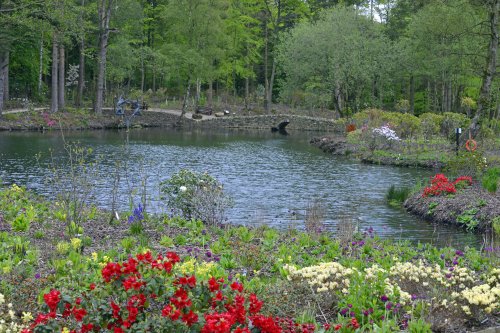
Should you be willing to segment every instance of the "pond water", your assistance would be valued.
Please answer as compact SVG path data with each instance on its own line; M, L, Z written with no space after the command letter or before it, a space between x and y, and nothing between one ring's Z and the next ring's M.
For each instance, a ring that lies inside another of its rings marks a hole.
M64 139L59 132L40 133L28 132L0 133L0 178L5 183L18 183L50 196L58 190L45 181L51 174L52 161L64 161L67 155L64 150L64 142L77 142L84 147L91 147L100 160L90 171L92 186L92 201L100 207L111 208L113 200L113 189L117 187L116 204L121 210L130 210L131 200L138 205L141 195L147 197L147 212L169 212L159 197L158 183L183 168L208 172L220 180L234 200L234 206L228 213L228 221L235 224L255 225L267 224L280 228L292 227L303 228L303 218L308 206L317 199L325 207L324 222L329 230L335 231L339 221L352 220L362 229L371 227L382 237L432 243L437 245L476 246L480 245L480 238L449 226L434 225L407 214L404 210L387 206L384 197L387 190L393 183L399 186L412 186L420 180L429 177L432 172L427 170L400 168L362 164L348 159L325 154L308 143L311 136L318 133L292 133L287 136L268 132L238 131L181 131L170 129L134 129L127 133L123 131L89 131L64 133Z

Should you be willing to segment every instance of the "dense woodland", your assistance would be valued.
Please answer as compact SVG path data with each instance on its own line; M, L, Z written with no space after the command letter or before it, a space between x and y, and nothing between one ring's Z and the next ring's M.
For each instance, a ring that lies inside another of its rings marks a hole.
M498 33L500 0L180 0L0 0L0 113L6 107L15 107L22 101L51 105L52 113L68 106L91 106L98 114L119 95L133 96L160 104L170 100L193 100L196 105L211 105L217 101L235 102L245 107L253 105L270 111L274 102L300 109L332 110L332 115L347 116L369 106L418 114L425 112L460 112L497 120L500 116L500 81L496 75L498 64Z

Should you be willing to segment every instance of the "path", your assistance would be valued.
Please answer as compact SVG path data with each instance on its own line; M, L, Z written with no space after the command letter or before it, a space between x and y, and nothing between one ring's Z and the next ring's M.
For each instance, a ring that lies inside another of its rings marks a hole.
M37 107L39 108L29 109L15 109L7 111L4 111L3 114L10 114L26 112L33 111L49 111L50 107ZM181 111L179 110L167 109L151 108L149 109L141 112L151 112L166 113L179 116L181 115ZM203 119L210 119L216 117L213 115L203 115ZM192 119L192 113L188 111L185 115L186 118L191 119ZM103 108L103 110L113 110L113 108Z

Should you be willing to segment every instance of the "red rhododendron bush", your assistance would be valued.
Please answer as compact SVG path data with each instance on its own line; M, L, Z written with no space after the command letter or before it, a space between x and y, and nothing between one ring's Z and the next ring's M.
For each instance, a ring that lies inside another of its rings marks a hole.
M452 194L456 193L457 189L472 185L472 178L469 176L461 176L456 179L452 182L443 174L436 174L431 180L431 186L425 187L422 195L423 197L432 196L438 196L442 194Z
M153 256L151 252L145 252L122 262L108 262L101 268L99 281L88 283L83 293L69 289L63 292L53 289L43 296L45 312L39 313L29 327L21 332L76 332L80 333L91 332L201 332L205 333L216 332L261 332L265 333L286 332L315 332L315 326L311 324L297 324L290 319L274 318L261 314L262 303L255 294L246 292L242 283L235 281L228 283L224 277L212 277L198 280L195 275L175 274L173 268L181 260L175 252L169 252L164 255ZM339 330L342 325L327 325L320 331ZM354 321L347 328L356 329L360 325Z

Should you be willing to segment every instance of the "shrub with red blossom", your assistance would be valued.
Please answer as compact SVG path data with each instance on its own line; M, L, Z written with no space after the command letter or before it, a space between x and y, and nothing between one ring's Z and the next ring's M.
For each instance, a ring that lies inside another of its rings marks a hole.
M45 306L48 311L40 313L23 333L58 332L84 333L89 332L157 332L248 333L277 333L314 332L316 328L314 324L299 324L291 319L274 318L260 313L264 303L254 294L246 292L242 283L234 282L228 285L223 277L212 277L207 280L198 281L195 275L177 275L173 273L173 266L180 261L179 255L172 252L154 257L150 251L130 258L123 262L108 262L101 270L101 280L90 283L84 292L51 290L43 296ZM338 330L338 325L330 324L320 329L322 332ZM356 325L351 325L352 329L357 329Z
M457 189L461 189L466 187L472 185L472 178L468 176L461 176L456 179L452 182L443 174L436 174L431 180L431 186L425 187L423 192L422 197L434 196L438 196L442 194L452 194L456 193Z

